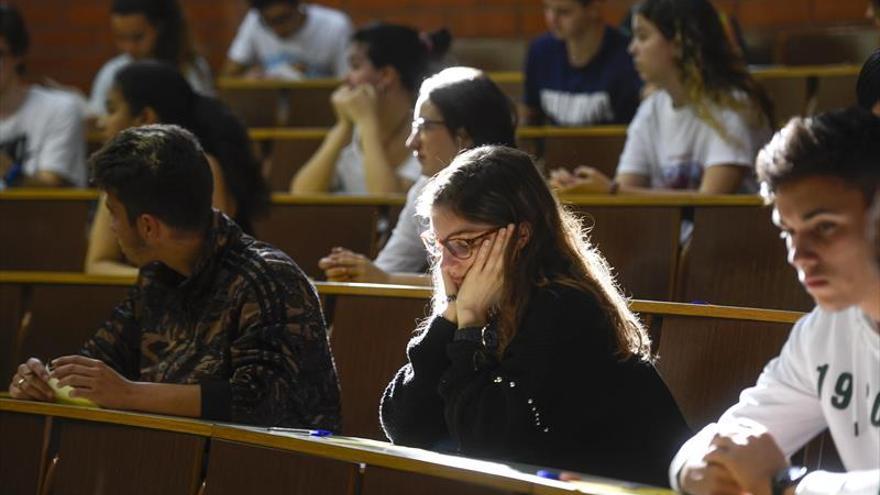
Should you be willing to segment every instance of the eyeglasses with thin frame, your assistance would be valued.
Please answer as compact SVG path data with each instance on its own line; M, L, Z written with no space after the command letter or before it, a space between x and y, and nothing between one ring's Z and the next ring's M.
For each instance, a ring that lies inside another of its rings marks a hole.
M436 126L445 125L445 121L441 120L427 119L420 117L413 119L411 126L412 133L420 133L430 129L432 126Z
M432 230L425 230L420 236L428 251L435 255L440 255L441 248L445 248L451 255L460 260L466 260L473 256L481 241L490 235L497 232L500 228L493 228L471 238L449 237L443 240L437 240Z

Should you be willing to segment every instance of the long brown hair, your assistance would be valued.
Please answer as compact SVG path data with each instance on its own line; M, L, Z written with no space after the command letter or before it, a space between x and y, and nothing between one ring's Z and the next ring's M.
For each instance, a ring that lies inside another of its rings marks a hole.
M595 297L615 332L618 357L622 359L638 356L643 359L650 359L650 339L637 317L629 309L626 300L617 287L608 264L595 247L591 245L581 221L562 206L550 191L531 157L526 153L503 146L489 145L472 149L457 156L451 164L432 178L420 197L418 210L421 217L430 218L432 207L442 207L464 219L500 227L510 224L529 227L529 241L520 246L510 243L505 254L504 278L498 309L498 350L499 356L514 337L536 289L554 283L580 289ZM439 257L435 257L433 271L435 290L433 301L433 315L440 315L445 309L446 303L439 263Z
M654 24L667 40L678 42L681 48L681 57L678 61L684 86L698 116L727 139L729 135L708 106L707 101L744 113L755 127L760 124L774 125L772 104L766 93L748 71L745 61L732 44L726 33L718 12L708 0L646 0L637 7L636 13L643 16ZM737 92L746 95L746 102L737 97Z

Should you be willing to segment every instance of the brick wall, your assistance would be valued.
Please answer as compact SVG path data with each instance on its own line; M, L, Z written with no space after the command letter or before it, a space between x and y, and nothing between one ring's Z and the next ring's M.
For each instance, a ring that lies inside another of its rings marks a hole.
M24 12L32 37L32 47L29 61L30 73L35 77L49 76L63 83L88 89L94 74L103 62L115 54L108 22L109 0L6 0L16 5ZM544 30L540 0L319 0L317 2L347 10L357 24L377 19L410 24L427 30L445 26L451 29L455 37L487 37L528 38ZM714 0L719 7L736 16L746 31L798 26L855 23L865 25L864 15L866 0ZM222 63L226 49L246 8L246 0L182 0L200 48L216 70ZM606 15L610 22L617 22L626 11L629 0L606 0Z

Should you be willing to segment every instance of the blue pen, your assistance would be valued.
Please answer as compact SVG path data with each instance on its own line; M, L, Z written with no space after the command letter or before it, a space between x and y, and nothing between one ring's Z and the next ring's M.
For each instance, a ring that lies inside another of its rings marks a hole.
M559 480L559 473L554 472L549 470L545 470L544 469L537 471L536 475L543 478L555 480Z
M271 427L267 429L272 432L290 433L300 435L316 437L327 437L333 434L331 431L322 429L307 429L295 428L275 427Z

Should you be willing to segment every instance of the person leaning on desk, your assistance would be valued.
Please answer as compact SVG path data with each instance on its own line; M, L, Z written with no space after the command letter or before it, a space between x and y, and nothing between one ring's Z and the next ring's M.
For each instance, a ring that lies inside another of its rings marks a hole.
M51 372L35 357L20 365L9 386L12 398L49 401L56 398L48 379L57 378L59 387L73 386L72 397L87 398L102 407L274 426L305 427L338 431L340 419L339 387L317 293L303 272L281 251L244 234L235 223L219 211L211 209L212 176L202 148L192 134L177 126L157 125L125 130L91 158L92 180L106 195L114 232L126 257L140 268L138 279L125 301L114 309L108 321L86 342L79 354L53 359Z

